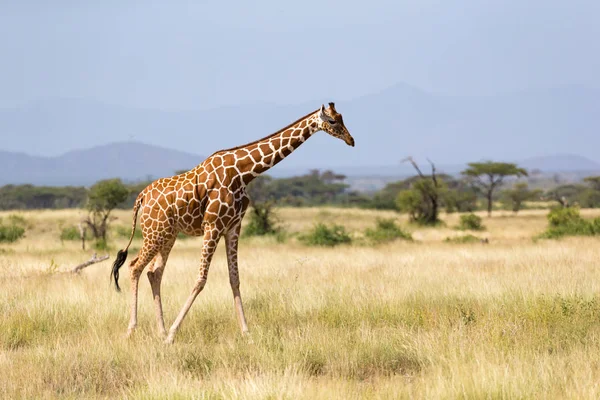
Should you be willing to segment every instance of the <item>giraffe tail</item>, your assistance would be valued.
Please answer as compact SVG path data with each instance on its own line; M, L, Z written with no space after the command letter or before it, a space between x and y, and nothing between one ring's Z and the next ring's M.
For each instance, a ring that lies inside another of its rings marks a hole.
M138 211L142 203L144 191L137 196L133 209L133 215L132 230L129 242L125 248L118 251L117 255L112 267L112 271L111 276L114 280L116 291L119 292L121 291L118 281L119 277L119 270L126 260L128 253L128 249L131 244L134 237L136 227Z

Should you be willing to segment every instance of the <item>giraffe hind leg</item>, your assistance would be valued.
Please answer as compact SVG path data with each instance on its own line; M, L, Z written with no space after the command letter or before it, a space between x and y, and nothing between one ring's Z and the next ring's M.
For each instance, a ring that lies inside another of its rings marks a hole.
M150 269L147 274L151 287L155 306L155 310L159 334L164 338L167 334L164 322L161 292L161 283L164 270L170 252L175 241L173 239L171 242L164 246L156 257L154 265Z
M131 294L132 296L131 301L130 320L127 331L127 337L131 336L137 326L137 310L139 278L143 270L146 266L157 254L157 250L155 247L151 247L144 243L143 248L135 259L130 263L129 270L130 274Z

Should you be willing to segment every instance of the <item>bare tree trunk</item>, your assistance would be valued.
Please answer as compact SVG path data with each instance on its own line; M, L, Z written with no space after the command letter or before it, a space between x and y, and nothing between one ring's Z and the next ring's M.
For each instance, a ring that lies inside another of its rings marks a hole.
M78 226L82 243L82 250L85 250L85 238L86 230L83 223L81 222L79 222Z
M434 224L438 222L438 207L439 209L438 192L439 185L438 183L436 173L436 169L434 163L428 159L432 169L431 178L433 185L433 192L425 193L424 194L429 200L431 204L431 208L426 214L424 218L427 224ZM405 158L402 162L409 161L413 166L417 172L419 176L423 179L427 179L411 156Z
M490 190L489 192L488 190L487 197L488 204L487 209L488 213L488 217L491 217L492 211L492 203L493 205L492 198L492 190Z
M109 259L109 255L106 255L102 257L98 258L96 254L97 253L94 253L91 259L83 263L78 265L71 270L72 273L78 273L83 269L90 265Z

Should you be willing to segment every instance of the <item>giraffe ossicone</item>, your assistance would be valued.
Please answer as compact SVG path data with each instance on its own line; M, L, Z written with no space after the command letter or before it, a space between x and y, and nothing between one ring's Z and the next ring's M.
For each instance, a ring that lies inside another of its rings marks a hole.
M153 182L138 195L133 208L133 220L131 237L125 249L119 251L112 268L112 275L117 290L120 290L118 282L120 268L124 263L135 232L138 212L142 212L139 221L143 236L143 244L138 254L129 264L130 282L132 295L128 336L135 330L137 323L137 304L139 279L145 267L152 263L147 274L153 295L158 329L168 343L172 342L179 327L194 301L206 284L209 267L220 237L225 236L230 285L234 296L234 305L241 331L245 334L248 330L241 299L238 266L238 242L240 234L241 222L250 203L245 188L253 179L275 165L290 154L315 133L322 130L352 146L356 143L345 126L341 115L336 111L334 103L329 103L328 107L321 107L271 135L245 145L216 152L190 171L172 177L159 179ZM194 236L203 236L199 274L188 298L167 334L164 323L161 294L161 281L168 257L179 232Z

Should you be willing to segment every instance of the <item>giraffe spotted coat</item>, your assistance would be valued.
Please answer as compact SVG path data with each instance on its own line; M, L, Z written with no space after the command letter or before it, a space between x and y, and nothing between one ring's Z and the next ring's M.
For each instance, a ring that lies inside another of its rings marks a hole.
M154 299L158 328L163 336L167 335L164 323L160 290L162 277L169 254L179 232L194 236L203 236L199 273L190 295L170 329L166 341L172 342L179 327L193 302L205 285L211 260L220 238L225 235L230 284L233 292L235 309L240 327L244 334L248 330L241 299L237 259L238 242L242 220L250 201L246 191L247 184L290 154L316 132L322 130L345 141L349 146L354 146L354 140L344 125L342 117L336 110L332 102L327 109L323 106L272 135L240 147L218 151L191 170L175 176L156 180L141 192L135 201L132 235L126 248L119 253L113 267L113 275L118 289L118 270L124 262L136 225L137 213L141 213L139 220L143 236L142 249L129 265L132 297L128 336L135 330L137 323L137 299L139 278L145 266L152 262L148 275Z

